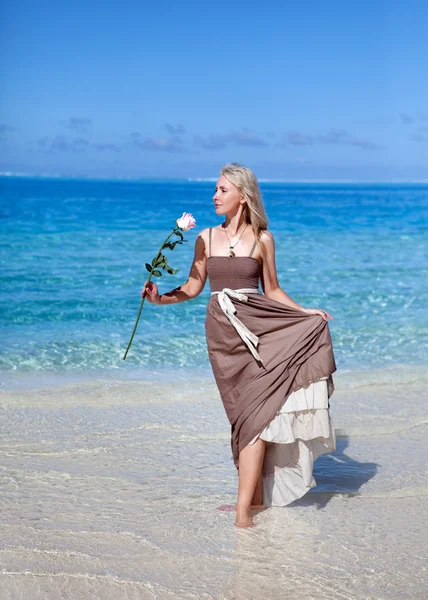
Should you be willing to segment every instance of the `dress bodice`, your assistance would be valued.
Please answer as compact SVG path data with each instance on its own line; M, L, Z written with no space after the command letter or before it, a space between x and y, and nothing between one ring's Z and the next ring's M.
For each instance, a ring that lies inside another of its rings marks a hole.
M219 291L226 287L234 289L245 288L258 288L261 274L261 263L255 258L248 256L229 257L227 256L210 256L207 260L207 271L210 284L210 292Z

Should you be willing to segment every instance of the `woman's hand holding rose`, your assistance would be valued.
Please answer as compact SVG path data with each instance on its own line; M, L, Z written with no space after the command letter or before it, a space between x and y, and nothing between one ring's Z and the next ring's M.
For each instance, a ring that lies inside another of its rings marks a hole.
M151 281L145 281L143 289L141 295L142 298L146 297L149 302L153 304L160 304L160 297L157 284Z

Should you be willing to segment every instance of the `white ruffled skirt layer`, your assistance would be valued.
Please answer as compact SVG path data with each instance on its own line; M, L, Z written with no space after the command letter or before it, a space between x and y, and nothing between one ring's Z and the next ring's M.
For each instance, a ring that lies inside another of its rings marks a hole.
M281 409L260 434L249 443L253 444L259 438L266 441L263 469L263 505L268 506L284 506L300 498L317 484L313 476L313 463L320 455L335 451L336 447L335 431L331 419L328 406L327 378L323 378L291 393Z

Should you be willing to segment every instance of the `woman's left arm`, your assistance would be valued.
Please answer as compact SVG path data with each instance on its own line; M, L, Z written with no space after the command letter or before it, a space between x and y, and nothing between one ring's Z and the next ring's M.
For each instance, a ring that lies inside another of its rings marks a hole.
M272 233L268 231L263 231L261 235L261 243L264 249L261 281L263 292L267 297L308 314L318 314L326 321L334 318L324 310L318 309L305 308L295 302L280 288L277 277L275 257L275 243Z

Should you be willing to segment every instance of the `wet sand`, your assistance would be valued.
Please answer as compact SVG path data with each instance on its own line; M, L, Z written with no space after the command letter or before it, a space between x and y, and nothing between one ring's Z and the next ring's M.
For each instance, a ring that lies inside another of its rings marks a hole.
M244 531L233 527L234 513L215 510L221 505L235 503L237 478L230 451L229 426L215 386L209 378L179 384L112 380L62 382L35 389L28 385L1 391L1 463L0 600L175 599L255 600L346 599L423 599L428 597L428 467L428 410L426 400L428 377L423 366L336 374L336 390L331 399L331 412L337 435L337 453L318 458L314 471L317 487L300 500L284 508L270 508L255 515L256 527Z

